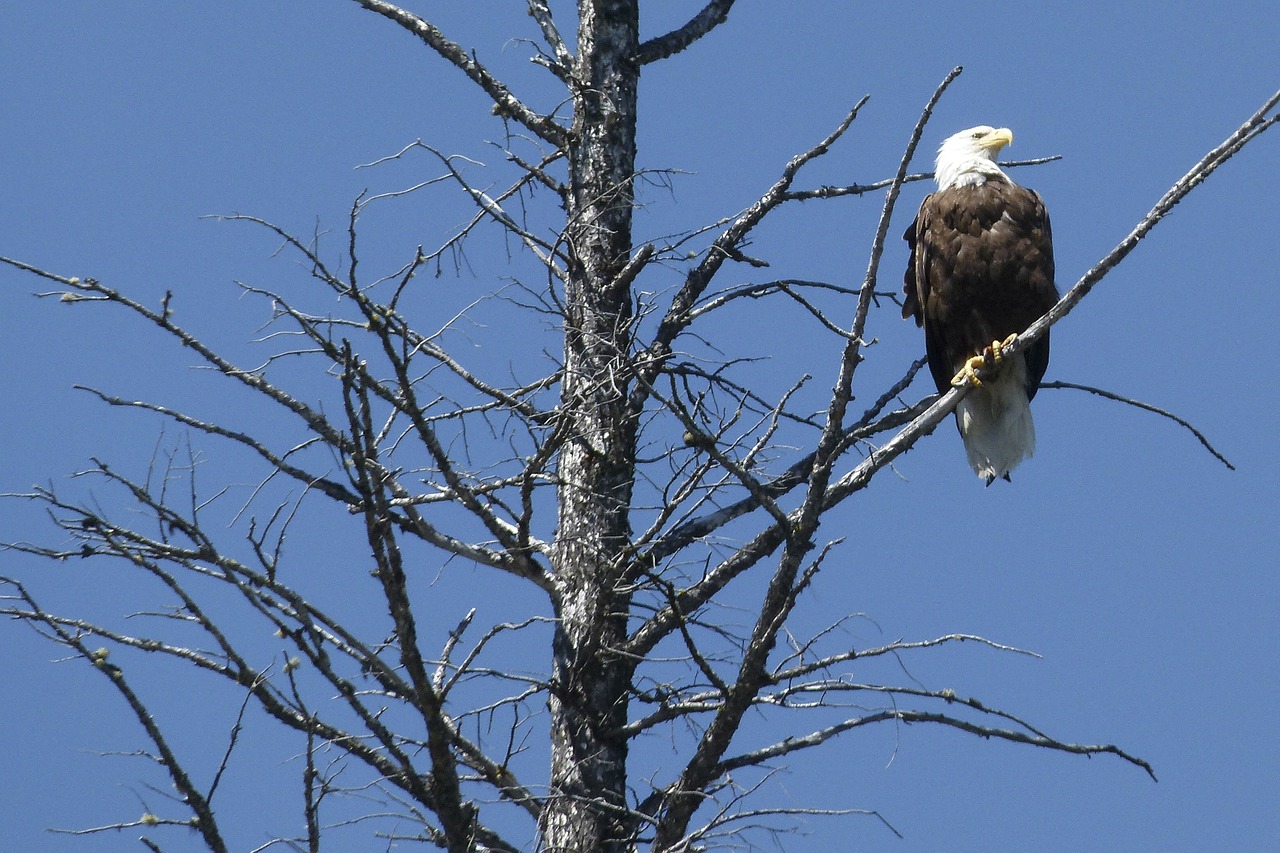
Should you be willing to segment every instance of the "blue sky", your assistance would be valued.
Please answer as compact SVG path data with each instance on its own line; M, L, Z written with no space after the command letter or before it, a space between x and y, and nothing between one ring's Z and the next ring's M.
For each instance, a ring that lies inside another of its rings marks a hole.
M1035 400L1039 451L1008 484L980 487L948 422L832 516L822 532L846 537L796 618L816 624L856 612L855 646L965 632L1039 652L1039 660L969 646L913 659L909 674L931 688L949 687L1019 715L1065 741L1114 743L1154 764L1160 783L1118 759L1069 757L918 726L856 733L800 760L780 780L790 797L819 808L875 808L906 837L900 841L870 818L815 821L783 848L920 850L1261 849L1273 844L1280 747L1280 564L1274 551L1280 498L1280 390L1270 363L1280 304L1275 263L1280 137L1273 131L1211 177L1055 330L1048 378L1095 385L1169 409L1195 424L1238 468L1229 472L1172 422L1073 391L1045 391ZM503 128L463 76L391 25L348 2L65 2L1 7L0 253L67 275L91 276L154 303L170 289L182 321L247 363L266 312L234 285L296 286L302 274L260 230L200 218L239 211L302 233L340 227L357 193L401 188L434 172L426 158L355 170L416 140L485 161ZM1276 3L1108 3L764 3L744 1L704 43L646 71L641 83L641 166L681 172L645 195L637 238L677 232L738 212L774 180L788 158L823 138L862 94L872 98L844 140L797 183L807 186L889 178L922 105L953 65L966 67L935 113L915 168L924 171L940 138L975 123L1011 126L1017 137L1008 157L1063 156L1014 176L1042 193L1053 217L1060 285L1064 290L1131 229L1167 187L1280 86ZM76 493L67 476L96 456L138 472L178 431L135 413L109 410L72 386L80 383L265 429L293 429L193 368L192 357L119 313L31 298L41 282L8 268L0 269L6 404L0 411L0 491L51 482ZM137 817L149 775L135 760L97 755L142 747L137 724L99 676L18 625L0 627L4 793L0 798L0 849L134 850L131 834L72 839L43 832ZM779 214L749 248L772 268L730 272L733 281L786 277L850 284L862 279L880 197L801 205ZM545 73L526 61L537 30L518 0L412 3L541 109L556 103ZM54 610L117 615L161 604L126 575L0 554L0 573L19 576ZM219 812L244 850L263 842L297 804L288 747L273 753L263 726L263 781L245 764ZM800 317L741 311L724 325L744 353L770 357L760 381L784 387L805 371L830 387L831 352L798 333ZM444 194L367 216L368 264L393 270L418 243L435 244L469 214ZM162 666L143 679L185 748L216 760L231 719L178 670ZM895 377L923 348L920 333L888 304L873 320L867 379ZM479 571L453 568L434 588L450 626L484 588L496 611L520 612L516 593ZM433 300L466 302L504 280L504 253L480 242L458 274L446 267ZM349 562L360 543L300 543L324 596L356 596ZM260 477L235 450L202 441L204 482L241 488ZM898 237L927 188L906 187L882 267L883 289L896 288L906 252ZM56 538L30 505L8 502L0 513L0 540ZM644 36L680 25L700 2L645 2ZM656 269L642 287L670 288ZM905 396L928 393L923 376Z

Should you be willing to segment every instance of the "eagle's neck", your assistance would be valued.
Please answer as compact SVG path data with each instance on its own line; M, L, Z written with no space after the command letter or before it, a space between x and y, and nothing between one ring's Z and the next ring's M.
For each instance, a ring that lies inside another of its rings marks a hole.
M997 180L1008 181L1007 177L997 164L987 158L978 158L948 163L940 159L936 171L936 178L939 189L944 190L958 187L981 186L989 180Z

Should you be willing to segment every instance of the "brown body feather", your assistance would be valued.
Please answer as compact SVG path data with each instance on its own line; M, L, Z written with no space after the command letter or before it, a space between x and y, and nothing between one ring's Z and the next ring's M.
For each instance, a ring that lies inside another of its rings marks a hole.
M924 200L914 223L904 234L912 252L904 278L903 318L911 317L924 328L930 369L939 392L945 392L966 360L994 342L1021 332L1057 302L1050 222L1040 195L998 176L978 185L954 187L932 193ZM1048 333L1025 351L1027 397L1033 398L1050 359Z

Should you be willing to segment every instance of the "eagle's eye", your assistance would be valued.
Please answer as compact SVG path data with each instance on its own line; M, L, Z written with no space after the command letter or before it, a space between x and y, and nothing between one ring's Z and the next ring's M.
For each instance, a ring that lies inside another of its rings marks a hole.
M986 134L982 131L976 131L972 133L972 138L977 139L981 138Z

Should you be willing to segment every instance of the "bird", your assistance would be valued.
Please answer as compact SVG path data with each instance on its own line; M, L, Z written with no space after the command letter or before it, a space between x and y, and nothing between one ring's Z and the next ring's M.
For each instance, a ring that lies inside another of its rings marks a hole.
M1030 407L1049 362L1050 342L1047 333L1024 350L1006 357L1002 351L1058 301L1050 220L1040 194L1014 183L995 161L999 151L1014 141L1011 130L982 125L955 133L941 143L935 165L936 190L925 197L913 222L904 234L911 253L904 277L902 316L923 327L930 371L940 394L969 380L974 387L956 408L955 416L970 467L990 486L998 477L1010 481L1009 473L1035 451L1035 430Z

